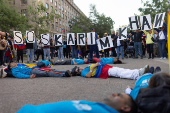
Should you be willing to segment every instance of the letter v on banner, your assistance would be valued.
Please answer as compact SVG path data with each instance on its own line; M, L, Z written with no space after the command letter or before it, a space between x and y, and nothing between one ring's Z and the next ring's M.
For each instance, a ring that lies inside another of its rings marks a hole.
M122 40L127 39L127 27L122 27L120 28L119 29L119 38L117 39Z
M165 15L165 11L164 13L160 13L155 15L154 23L153 26L154 28L158 28L163 26L163 22Z
M54 37L55 41L55 46L62 46L63 42L62 41L62 34L57 34L54 36L55 38Z
M97 38L97 42L99 51L101 51L101 50L113 47L113 42L111 36L107 36L109 37L105 37L98 39Z

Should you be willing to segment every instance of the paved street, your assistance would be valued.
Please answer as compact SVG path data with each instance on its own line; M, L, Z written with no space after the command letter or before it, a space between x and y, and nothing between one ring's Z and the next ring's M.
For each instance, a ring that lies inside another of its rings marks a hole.
M106 97L113 92L117 93L119 92L123 92L127 85L129 85L133 87L135 83L135 80L131 80L116 78L101 79L97 78L85 78L81 77L61 78L53 78L48 77L46 78L22 79L12 78L6 78L0 79L0 113L13 113L19 110L23 105L28 104L40 104L59 101L68 100L81 100L96 101L100 102ZM169 73L168 62L168 60L161 60L157 58L153 59L155 60L145 58L143 59L134 59L128 58L130 59L125 59L122 61L126 64L116 64L118 65L113 64L111 65L115 66L132 69L135 69L143 67L147 64L151 66L160 66L162 69L162 71ZM73 66L67 65L65 66L55 66L52 68L59 70L65 70L72 69ZM87 67L87 63L86 65L80 65L83 67ZM57 58L56 58L52 60L57 60Z

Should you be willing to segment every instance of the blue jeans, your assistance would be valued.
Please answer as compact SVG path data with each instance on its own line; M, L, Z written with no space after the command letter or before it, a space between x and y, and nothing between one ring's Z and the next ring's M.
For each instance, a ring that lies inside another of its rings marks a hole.
M46 60L46 54L48 58L49 61L50 59L50 48L45 48L43 49L44 53L44 60Z
M63 47L59 47L58 50L58 57L59 61L61 58L63 61Z
M33 59L34 57L34 49L27 49L27 62L35 60ZM30 61L29 59L30 57Z
M166 44L166 40L159 40L158 45L159 43L159 48L161 55L161 57L166 57L167 58Z
M143 57L142 44L141 42L134 42L135 53L135 57L138 57L138 47L139 49L141 58L142 57Z
M49 49L51 50L51 58L53 58L53 54L55 50L54 48Z
M117 49L117 58L119 58L120 54L121 51L121 58L124 58L124 46L117 46L116 51Z
M75 46L71 46L72 56L72 60L73 58L77 59L78 57L77 47Z
M96 54L96 57L99 58L99 54L98 47L97 45L90 45L90 57L91 61L93 58L93 50Z

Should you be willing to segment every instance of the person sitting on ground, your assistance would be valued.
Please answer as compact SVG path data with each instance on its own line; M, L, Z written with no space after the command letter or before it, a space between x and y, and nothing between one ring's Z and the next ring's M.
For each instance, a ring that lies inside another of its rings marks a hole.
M105 98L103 103L97 102L93 102L81 100L66 101L62 101L53 103L48 103L40 105L26 105L21 108L17 113L100 113L98 112L103 113L137 113L137 107L134 101L129 95L122 93L117 93L119 94L114 93L112 94L106 98Z
M111 64L122 64L122 61L116 58L93 58L93 63L102 62L100 63Z
M158 65L155 69L154 71L154 67L151 67L148 72L148 73L145 74L139 78L137 80L135 84L135 88L134 86L133 90L129 87L131 86L127 86L127 87L125 91L126 94L128 94L135 100L139 92L140 88L144 88L148 87L149 81L153 74L154 73L160 72L161 70L161 69Z
M74 59L74 58L70 60L67 60L59 62L55 62L51 61L52 65L75 65L88 64L89 62L87 58L81 59Z
M98 63L90 65L87 67L86 68L78 67L75 66L72 70L72 72L71 72L73 76L80 75L84 77L90 78L91 77L101 78L106 79L109 77L118 77L123 78L132 79L136 80L139 76L141 76L146 73L147 73L149 69L149 65L147 65L144 67L140 69L132 69L134 70L127 69L116 67L111 66L103 63L99 63L98 61Z
M69 70L65 71L58 71L54 69L49 69L48 71L46 70L37 69L31 68L27 68L23 66L17 66L17 63L12 62L8 65L8 69L11 69L12 73L13 76L17 78L28 78L43 77L70 77L72 76Z

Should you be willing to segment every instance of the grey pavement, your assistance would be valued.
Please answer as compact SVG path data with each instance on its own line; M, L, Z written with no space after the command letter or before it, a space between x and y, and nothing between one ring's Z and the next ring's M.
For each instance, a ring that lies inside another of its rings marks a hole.
M23 105L28 104L34 104L34 105L54 102L66 100L84 100L102 102L103 99L109 95L114 92L117 93L123 93L127 85L134 87L135 83L135 80L122 79L118 78L110 78L106 79L92 78L74 77L66 78L58 78L46 77L44 78L24 79L10 78L6 78L0 79L0 113L13 113L19 110ZM112 66L122 67L123 68L136 69L144 67L147 64L154 67L159 66L161 67L163 72L165 72L169 73L169 67L168 69L169 64L168 60L160 60L159 58L151 59L143 58L145 59L135 59L129 58L122 61L126 64L112 64ZM53 68L59 70L68 70L73 68L75 66L67 65L60 66L62 65L58 66L54 66ZM83 65L81 65L81 67L85 67L89 65L87 64ZM53 60L57 61L57 58L53 59Z

